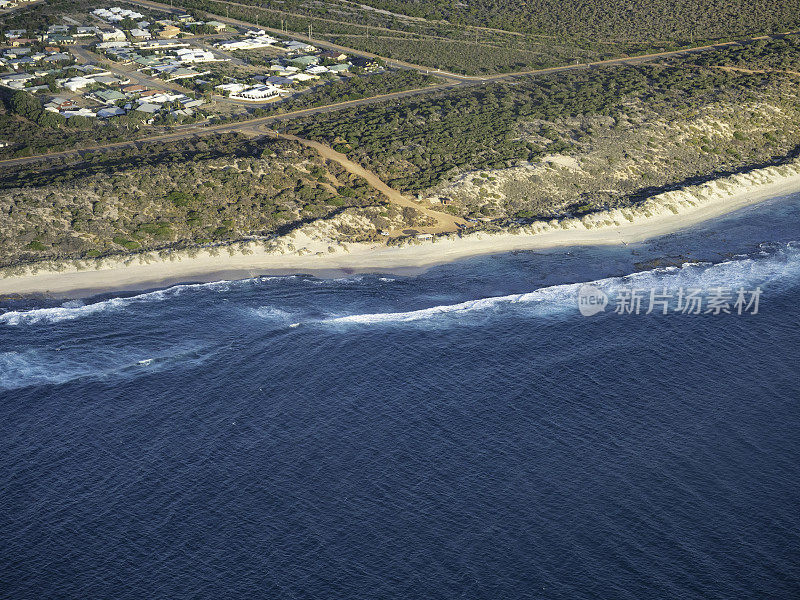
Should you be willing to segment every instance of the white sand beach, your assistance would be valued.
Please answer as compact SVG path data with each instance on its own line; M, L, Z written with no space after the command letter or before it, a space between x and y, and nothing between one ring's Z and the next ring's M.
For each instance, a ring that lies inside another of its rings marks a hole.
M764 200L800 192L800 160L786 165L764 168L653 196L635 207L591 214L584 217L536 222L511 232L492 233L482 232L437 238L431 241L412 240L401 246L386 246L374 244L351 244L337 247L331 252L330 241L317 238L301 229L289 235L294 251L268 252L261 243L251 243L245 252L223 249L195 251L195 256L177 252L164 260L154 253L118 259L106 259L98 264L75 261L62 263L59 268L0 278L0 295L39 293L77 296L104 291L156 288L180 282L244 278L269 274L311 273L322 276L369 272L408 273L466 257L520 250L569 246L632 243L667 234L723 215Z

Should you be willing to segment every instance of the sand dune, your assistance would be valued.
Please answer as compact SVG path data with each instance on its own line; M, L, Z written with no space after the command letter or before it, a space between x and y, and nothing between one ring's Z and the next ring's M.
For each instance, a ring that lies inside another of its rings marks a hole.
M519 250L564 246L630 243L662 235L714 218L766 199L800 192L800 160L786 165L764 168L653 196L637 206L592 214L579 218L535 222L514 232L489 233L479 232L421 242L414 240L403 246L395 247L367 244L353 244L330 251L330 241L316 239L301 228L290 240L296 251L289 253L268 252L259 244L252 244L245 252L230 254L224 250L215 256L205 249L194 257L174 255L166 260L149 255L126 260L106 260L97 268L81 269L78 262L63 263L58 270L42 270L34 274L0 278L0 294L52 293L62 295L78 295L101 290L139 289L157 287L178 282L241 278L263 274L310 272L322 275L362 272L408 272L470 256Z

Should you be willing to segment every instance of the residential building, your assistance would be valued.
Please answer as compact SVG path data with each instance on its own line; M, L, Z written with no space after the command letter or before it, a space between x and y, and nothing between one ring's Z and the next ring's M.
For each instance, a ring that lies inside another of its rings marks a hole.
M96 114L88 108L78 108L80 109L61 111L63 115L68 118L75 116L89 117L92 118L96 117Z
M154 114L161 110L161 106L157 104L142 103L137 106L135 110L149 114Z
M237 94L247 88L247 86L243 84L237 83L228 83L215 86L215 89L232 94Z
M339 62L343 61L347 59L347 55L338 51L332 50L321 52L320 57L331 60Z
M301 68L305 68L314 65L318 64L320 61L319 57L312 55L302 55L304 56L299 56L290 60L290 63L294 66Z
M125 100L127 97L122 93L115 90L108 89L104 90L100 90L93 93L92 97L101 102L105 104L113 104L120 100Z
M189 48L175 50L175 53L179 62L188 63L209 62L218 60L212 52L199 49Z
M108 118L123 115L127 113L124 109L117 107L108 107L97 110L97 118Z
M314 65L305 69L305 72L312 75L320 75L328 72L328 68L324 66L318 65Z
M231 97L241 98L251 100L262 100L278 96L280 93L280 89L271 85L258 85L243 90L235 94L231 94Z
M110 41L124 41L127 39L123 31L116 29L110 30L100 30L100 36L101 40L105 42Z
M312 52L316 50L315 46L294 40L284 42L284 45L289 51L294 52Z
M75 37L87 37L99 34L99 28L92 26L78 26L76 29Z
M158 36L162 38L176 38L181 31L181 29L173 25L166 25L158 32Z

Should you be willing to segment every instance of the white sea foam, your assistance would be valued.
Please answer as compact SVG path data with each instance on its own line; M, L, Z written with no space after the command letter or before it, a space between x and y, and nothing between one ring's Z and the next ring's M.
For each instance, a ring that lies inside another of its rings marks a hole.
M203 362L209 354L208 348L203 348L191 343L159 349L145 348L108 348L97 347L87 351L82 348L73 348L61 350L38 348L31 348L0 352L0 392L38 385L57 385L84 378L97 379L126 377L131 378L156 371L171 369L175 361L195 363Z
M670 290L693 287L708 290L719 287L734 288L743 287L751 289L757 286L768 289L788 281L797 282L800 272L800 249L791 244L763 259L747 258L716 263L687 263L680 267L669 266L606 279L545 287L528 293L485 298L409 311L349 315L327 319L323 323L333 325L367 325L426 321L449 322L454 324L469 323L466 317L474 313L511 309L531 312L541 315L577 310L576 299L579 288L586 284L595 286L610 294L614 294L623 289L639 289L666 288Z
M228 290L235 282L222 280L215 282L196 284L184 284L128 297L119 297L84 305L81 301L68 301L58 307L35 309L24 311L10 311L0 315L0 324L12 325L44 323L56 323L81 318L94 314L127 307L134 304L158 302L172 298L186 291L194 289L212 289L220 292Z

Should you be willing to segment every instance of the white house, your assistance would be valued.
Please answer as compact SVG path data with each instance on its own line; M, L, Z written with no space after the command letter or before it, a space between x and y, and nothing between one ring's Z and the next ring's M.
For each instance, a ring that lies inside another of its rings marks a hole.
M213 53L204 50L189 48L175 50L175 53L179 62L186 63L210 62L217 60Z
M104 42L109 41L124 41L127 39L123 31L119 29L115 29L111 30L100 30L100 37Z
M280 89L271 85L257 85L231 95L233 97L251 100L262 100L278 96L280 93Z
M63 115L68 118L75 116L89 117L92 118L96 117L96 114L87 108L81 108L74 110L69 110L61 111Z
M62 87L70 91L74 92L87 86L95 83L92 79L81 76L77 76L69 79L57 81Z
M237 83L228 83L215 86L215 88L224 92L226 91L232 94L237 94L247 88L247 86L243 84Z

